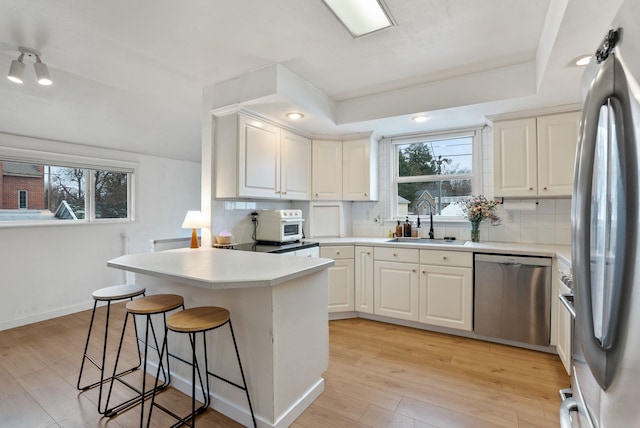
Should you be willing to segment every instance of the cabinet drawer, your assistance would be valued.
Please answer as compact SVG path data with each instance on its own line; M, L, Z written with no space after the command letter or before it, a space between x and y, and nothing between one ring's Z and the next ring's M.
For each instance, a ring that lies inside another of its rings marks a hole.
M436 250L420 250L420 263L425 264L446 266L473 267L473 252L444 251Z
M387 247L376 247L374 250L374 260L394 261L398 262L419 263L419 250L415 249L407 249Z
M335 260L344 259L354 259L354 246L350 245L351 246L322 246L320 249L320 253L322 258L330 258Z

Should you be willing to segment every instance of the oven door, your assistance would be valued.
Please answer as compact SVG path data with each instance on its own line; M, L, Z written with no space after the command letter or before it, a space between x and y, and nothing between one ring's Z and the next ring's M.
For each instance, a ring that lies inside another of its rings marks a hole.
M302 227L303 219L292 219L290 220L283 220L281 226L281 242L288 242L300 240L302 239Z

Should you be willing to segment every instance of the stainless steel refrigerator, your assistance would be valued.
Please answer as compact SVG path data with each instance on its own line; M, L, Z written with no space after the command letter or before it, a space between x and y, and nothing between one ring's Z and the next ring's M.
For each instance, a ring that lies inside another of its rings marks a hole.
M584 105L577 156L573 200L572 268L574 275L575 310L576 314L571 389L572 397L563 401L560 411L561 426L607 428L640 427L640 260L638 251L640 218L640 0L625 0L602 44L596 52L585 72L583 80Z

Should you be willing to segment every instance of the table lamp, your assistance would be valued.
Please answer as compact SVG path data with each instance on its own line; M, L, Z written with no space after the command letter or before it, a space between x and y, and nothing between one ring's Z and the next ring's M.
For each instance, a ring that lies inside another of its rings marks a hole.
M192 229L192 233L191 242L190 248L199 248L199 244L197 236L196 229L204 226L204 222L200 211L188 211L186 215L183 223L182 228Z

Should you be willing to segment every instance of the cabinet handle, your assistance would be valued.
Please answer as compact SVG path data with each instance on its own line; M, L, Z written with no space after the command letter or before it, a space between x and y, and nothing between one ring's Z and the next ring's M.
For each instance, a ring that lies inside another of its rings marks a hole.
M426 270L425 272L423 269L422 274L426 274Z
M547 187L545 187L542 189L546 191L547 189Z
M445 256L443 256L443 260L445 260L446 262L447 258L446 256Z
M364 194L365 198L367 195L366 191Z
M371 255L371 253L369 252L367 252L366 255Z
M339 255L340 253L340 251L336 251L336 255Z
M531 191L534 189L531 187L528 189Z
M416 273L416 269L412 269L412 272L415 273Z
M315 196L318 197L319 196L318 193L315 193Z
M396 257L398 256L397 253L393 253L393 256Z
M287 191L282 191L279 193L283 194L287 194Z

